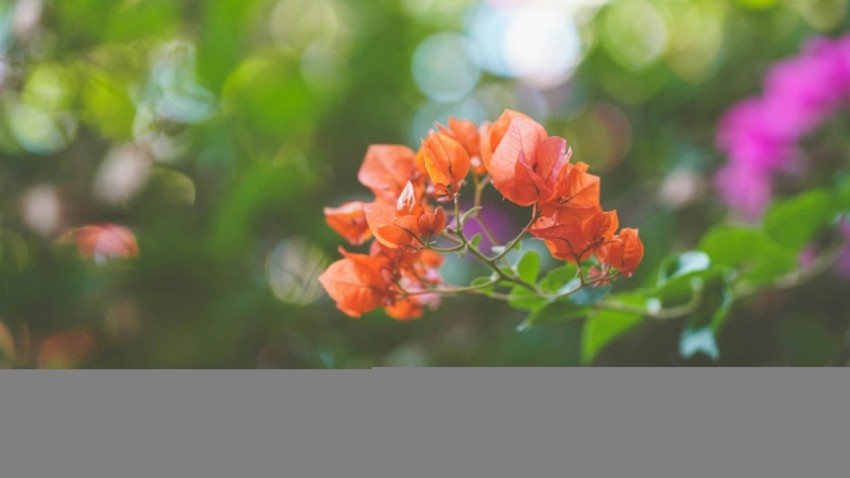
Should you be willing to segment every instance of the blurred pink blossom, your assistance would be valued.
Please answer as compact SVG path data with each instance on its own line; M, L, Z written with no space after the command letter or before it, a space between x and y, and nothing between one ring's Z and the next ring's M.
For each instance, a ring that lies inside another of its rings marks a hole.
M772 179L778 173L792 168L798 155L797 143L806 135L832 116L850 94L850 36L834 40L820 38L809 42L800 56L777 63L770 69L765 78L763 94L759 97L747 99L732 107L720 121L717 138L718 147L728 155L729 162L716 174L715 184L727 204L746 219L753 221L759 217L772 197Z

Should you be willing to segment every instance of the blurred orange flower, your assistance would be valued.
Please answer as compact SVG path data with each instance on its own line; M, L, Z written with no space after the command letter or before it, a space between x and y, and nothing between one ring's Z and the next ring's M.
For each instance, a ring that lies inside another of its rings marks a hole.
M94 225L83 226L72 231L69 236L75 241L82 256L88 258L93 258L98 261L113 258L130 258L135 257L140 253L135 236L131 230L121 225L109 223L103 223Z

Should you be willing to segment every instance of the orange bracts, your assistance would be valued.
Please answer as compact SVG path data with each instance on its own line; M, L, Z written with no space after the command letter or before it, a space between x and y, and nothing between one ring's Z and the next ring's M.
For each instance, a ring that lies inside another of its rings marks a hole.
M623 228L619 234L601 246L597 253L601 263L609 265L617 269L621 273L627 277L632 275L643 258L644 251L644 247L639 237L638 229L627 228Z
M468 173L470 165L469 155L461 144L450 137L440 133L433 133L422 143L423 161L427 174L434 186L434 190L438 199L452 200L456 196Z
M636 229L623 228L617 235L619 220L616 211L604 211L600 203L600 178L588 173L588 165L581 162L570 164L571 152L565 139L548 135L543 126L522 113L507 110L494 122L478 126L472 122L449 117L448 126L437 124L415 152L403 145L373 145L368 148L357 177L375 196L372 202L351 201L324 211L328 225L356 247L374 238L366 255L340 250L344 258L331 264L318 280L341 310L352 318L381 307L392 318L404 321L422 317L425 308L437 307L440 293L481 292L479 287L439 287L443 285L439 270L445 258L434 250L433 239L442 234L452 246L440 250L463 253L475 246L464 235L459 204L470 169L474 175L476 187L482 188L489 183L508 200L520 206L532 206L533 220L526 231L544 242L553 257L583 266L590 284L597 285L608 282L618 275L631 276L642 260L644 250ZM452 229L445 231L448 219L443 209L435 206L434 201L453 201ZM501 257L488 258L477 248L476 255L492 267ZM481 190L472 191L478 209Z
M357 177L361 184L369 188L378 200L390 203L394 203L408 182L420 183L421 174L416 167L415 154L410 148L400 145L372 145L368 149Z
M541 125L524 116L516 116L510 122L505 132L494 149L487 168L492 177L494 187L510 201L522 206L526 206L551 200L555 192L555 185L562 177L571 154L568 150L566 140L558 137L549 137Z
M383 245L390 248L397 248L407 246L415 242L421 244L433 235L441 232L445 226L446 220L443 210L439 208L432 213L419 205L416 199L412 183L408 182L396 202L395 207L379 201L364 206L366 220L369 228L377 240Z
M615 211L605 212L600 210L584 215L577 215L571 221L557 222L554 218L542 216L529 230L533 235L544 240L547 246L554 257L565 260L569 262L578 263L588 259L602 244L612 239L618 225L618 219Z
M335 231L347 240L353 245L357 246L362 244L371 238L372 234L367 223L364 208L365 204L360 201L349 201L336 208L324 208L324 212L327 224Z
M358 317L362 314L385 304L389 298L389 284L381 272L380 261L366 255L349 253L343 250L339 251L346 257L333 263L319 276L318 280L336 303L338 308L349 316Z
M448 121L448 127L438 124L436 125L440 132L460 143L466 152L470 159L470 167L474 173L479 176L486 174L486 169L481 158L481 142L480 129L473 122L465 120L459 120L451 116Z

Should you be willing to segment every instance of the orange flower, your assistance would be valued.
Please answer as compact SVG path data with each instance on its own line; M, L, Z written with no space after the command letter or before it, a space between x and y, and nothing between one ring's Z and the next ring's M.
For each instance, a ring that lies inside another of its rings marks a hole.
M434 185L435 193L438 198L452 199L456 195L469 171L470 162L469 155L461 144L445 134L437 133L432 133L422 144L424 166L430 179Z
M528 231L533 235L544 240L553 256L574 263L581 262L589 258L595 250L607 241L612 239L618 226L618 219L616 211L597 211L587 214L574 216L571 220L560 223L548 217L540 217Z
M481 128L481 142L480 149L482 161L486 170L490 171L490 163L494 152L499 145L513 119L517 118L521 118L530 120L531 118L521 113L512 110L506 109L496 122L492 124L484 123Z
M522 206L526 206L539 202L546 202L553 198L556 184L565 172L569 157L566 140L555 136L549 137L541 125L526 117L517 116L511 120L509 125L494 151L487 167L492 177L494 187L498 190L510 201Z
M442 208L438 208L432 213L423 210L423 211L419 216L417 221L419 230L422 235L429 238L442 232L445 228L447 221L445 214Z
M368 149L363 162L358 172L358 180L373 192L377 200L392 204L397 199L408 182L412 182L419 187L421 183L420 172L416 165L415 153L409 148L402 145L371 145Z
M627 228L623 228L619 234L602 245L597 252L597 256L601 262L615 268L626 277L630 277L639 265L644 255L644 247L639 237L639 233L637 229Z
M445 212L439 208L433 213L428 212L417 203L412 183L408 182L396 202L395 207L382 202L374 202L364 206L365 215L368 226L375 238L383 245L389 248L397 248L407 246L415 242L419 242L418 238L422 236L429 237L442 231L446 224Z
M473 122L465 120L459 120L451 116L448 121L448 128L437 123L437 127L441 133L455 140L463 146L470 159L470 166L474 173L480 176L487 173L481 158L481 137L479 129Z
M370 257L374 258L379 266L382 275L390 284L390 296L384 310L393 318L403 321L407 321L421 317L425 307L433 309L439 304L439 295L432 293L424 293L428 286L439 285L442 281L438 271L444 260L443 256L431 250L417 250L406 248L390 249L375 241L370 249Z
M364 209L365 203L358 201L349 201L336 208L324 208L324 212L327 224L335 231L355 246L361 245L372 236L367 223Z
M379 260L366 255L349 253L340 248L340 252L346 257L333 263L319 276L318 280L342 312L352 317L358 317L362 314L384 305L390 298L389 285L381 271L381 264Z
M588 165L582 162L578 162L574 165L568 163L564 173L555 184L555 194L551 201L541 205L541 212L545 215L554 217L559 223L582 211L592 211L601 210L600 201L600 181L599 177L587 173Z

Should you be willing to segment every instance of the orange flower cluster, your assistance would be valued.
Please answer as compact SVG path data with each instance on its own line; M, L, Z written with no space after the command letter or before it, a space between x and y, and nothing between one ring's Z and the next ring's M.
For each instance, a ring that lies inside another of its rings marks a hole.
M417 153L402 145L373 145L368 148L357 179L375 195L372 203L353 201L324 211L328 225L356 247L374 238L369 254L356 254L341 250L344 258L335 262L320 276L319 281L344 313L354 317L383 306L388 314L402 321L421 317L424 307L438 305L439 298L433 290L442 283L438 270L444 258L429 248L432 238L443 232L447 222L445 211L432 203L455 201L470 172L477 177L476 183L489 174L492 184L507 200L522 206L533 206L536 219L527 231L543 240L554 257L579 264L594 255L603 268L595 274L606 275L611 268L629 277L643 258L643 247L636 230L625 228L617 235L618 219L615 211L604 211L600 204L600 182L598 177L588 174L585 163L570 164L571 151L565 139L548 135L543 127L524 114L507 109L495 123L478 126L471 122L451 118L447 127L440 125L427 136Z
M421 317L425 306L435 307L439 302L439 296L426 291L442 282L438 271L444 259L439 253L422 248L434 236L441 233L446 225L446 215L442 208L431 207L429 199L455 195L468 171L469 158L465 151L457 151L449 137L428 143L430 150L424 145L418 156L408 147L397 145L370 145L358 174L359 181L373 192L375 199L372 203L353 201L324 211L328 225L356 247L375 237L368 255L351 253L341 249L344 258L335 262L319 277L319 281L345 314L355 317L382 306L390 316L403 321ZM456 156L462 153L466 166L459 164ZM428 167L437 180L429 180Z

